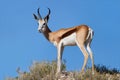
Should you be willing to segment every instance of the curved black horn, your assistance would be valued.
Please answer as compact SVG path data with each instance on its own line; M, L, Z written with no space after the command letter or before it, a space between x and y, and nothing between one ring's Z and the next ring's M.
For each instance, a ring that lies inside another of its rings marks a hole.
M50 15L51 12L49 8L48 9L49 11L47 16Z
M48 22L49 16L51 12L49 8L48 7L49 12L48 12L47 16L44 17L44 19L47 23Z
M42 19L41 14L40 16L39 10L41 8L38 8L38 10L37 10L39 18Z

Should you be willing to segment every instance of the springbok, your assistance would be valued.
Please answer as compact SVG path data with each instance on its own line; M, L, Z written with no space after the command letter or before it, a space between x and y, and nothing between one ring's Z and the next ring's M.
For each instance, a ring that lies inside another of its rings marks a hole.
M92 63L92 72L94 75L94 63L92 51L90 47L90 46L93 36L94 33L92 29L86 25L82 25L76 26L69 28L64 29L64 28L54 32L52 32L49 28L47 24L49 19L49 16L51 12L49 8L48 9L49 11L46 17L42 18L39 12L39 7L37 11L38 15L37 17L34 13L33 15L35 19L36 21L37 19L38 25L38 30L40 33L44 33L43 34L46 38L46 39L52 43L56 46L58 51L57 60L57 73L60 73L61 71L61 65L63 50L65 46L73 46L77 45L80 49L82 52L84 56L84 62L82 68L82 70L80 71L84 72L85 67L87 63L89 55L90 55L90 56Z

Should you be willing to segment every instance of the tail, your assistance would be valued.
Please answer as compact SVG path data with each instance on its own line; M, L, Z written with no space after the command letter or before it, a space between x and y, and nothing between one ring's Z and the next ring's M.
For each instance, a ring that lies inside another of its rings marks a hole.
M94 31L90 28L90 32L91 36L90 34L91 38L92 39L94 35Z
M94 35L94 31L90 28L89 27L88 35L86 39L86 40L91 39L91 41Z

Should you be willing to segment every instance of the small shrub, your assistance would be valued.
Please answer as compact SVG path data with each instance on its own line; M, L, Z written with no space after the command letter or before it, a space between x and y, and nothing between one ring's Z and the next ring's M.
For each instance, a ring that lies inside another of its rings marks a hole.
M120 74L119 70L115 69L117 68L110 69L105 66L98 65L96 66L95 64L95 73L93 76L92 73L91 68L87 68L85 73L83 74L79 71L66 72L65 69L66 71L66 67L64 62L62 65L62 70L63 72L58 76L60 77L56 77L55 73L56 74L57 65L56 61L51 61L53 62L34 62L30 68L30 72L24 72L20 71L19 67L17 71L19 75L15 78L6 78L6 80L120 80Z
M120 72L120 71L115 68L111 69L108 68L104 65L95 65L95 67L96 71L102 74L104 73L108 74L106 73L111 74L119 74Z

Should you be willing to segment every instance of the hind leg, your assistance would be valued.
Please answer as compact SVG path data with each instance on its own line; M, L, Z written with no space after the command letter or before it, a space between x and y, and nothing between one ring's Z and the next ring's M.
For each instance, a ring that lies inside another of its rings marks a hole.
M87 49L90 55L90 56L92 63L92 74L94 74L94 60L92 51L89 44L88 46L87 44Z
M92 51L90 47L90 46L92 39L91 40L90 37L86 43L87 50L90 55L91 60L92 64L92 74L94 74L94 60Z
M88 31L86 27L85 29L81 29L83 30L79 29L81 30L77 32L76 37L76 43L77 45L80 49L84 57L84 62L82 68L82 72L83 72L86 66L88 59L89 55L85 47L85 42L88 35Z
M82 71L83 73L86 66L88 59L89 55L85 48L84 43L77 42L78 47L79 47L82 52L84 56L84 62L82 68L81 72Z

